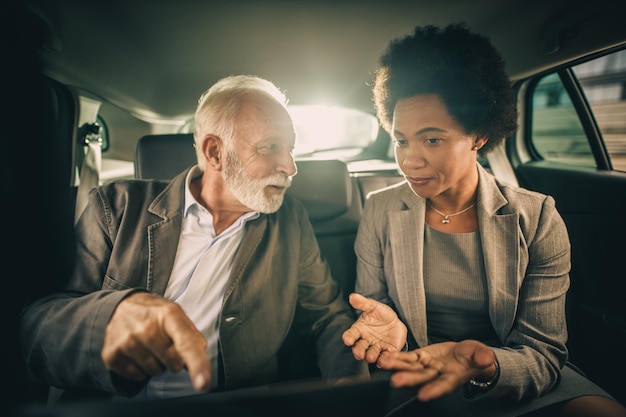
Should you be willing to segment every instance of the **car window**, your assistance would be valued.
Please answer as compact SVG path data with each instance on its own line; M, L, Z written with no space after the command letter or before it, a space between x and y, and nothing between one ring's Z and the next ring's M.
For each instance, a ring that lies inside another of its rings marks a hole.
M579 80L584 90L585 95L592 109L597 124L599 128L614 169L626 171L626 49L612 54L604 56L584 64L573 67L573 71Z
M604 148L614 170L626 171L626 50L621 50L572 67L570 72L551 73L541 78L532 91L532 110L531 137L532 145L540 158L587 167L604 168L598 165L594 156L591 145L575 104L581 101L566 88L564 74L570 75L577 80L582 92L581 98L585 99L591 111L591 116L599 129Z
M293 105L288 108L293 119L298 138L294 152L295 156L311 155L331 151L339 158L343 155L347 156L351 153L360 153L376 139L379 126L376 118L372 115L358 110L335 106L311 105Z

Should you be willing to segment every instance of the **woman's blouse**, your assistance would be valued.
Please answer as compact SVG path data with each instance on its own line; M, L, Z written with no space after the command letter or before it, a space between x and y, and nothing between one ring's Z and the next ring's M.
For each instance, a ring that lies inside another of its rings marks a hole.
M458 341L468 339L476 339L490 345L499 345L498 340L490 321L488 309L488 292L479 232L461 233L444 233L427 225L425 229L424 248L424 284L426 297L428 337L430 343L445 341Z

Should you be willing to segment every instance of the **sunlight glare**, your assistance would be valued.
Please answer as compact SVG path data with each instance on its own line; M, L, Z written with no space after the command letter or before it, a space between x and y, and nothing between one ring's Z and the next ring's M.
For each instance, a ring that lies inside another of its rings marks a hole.
M347 148L364 147L370 144L376 137L378 130L378 124L374 116L360 111L335 106L315 105L293 105L288 108L293 119L297 135L296 148L293 154L300 155L307 154L318 151Z

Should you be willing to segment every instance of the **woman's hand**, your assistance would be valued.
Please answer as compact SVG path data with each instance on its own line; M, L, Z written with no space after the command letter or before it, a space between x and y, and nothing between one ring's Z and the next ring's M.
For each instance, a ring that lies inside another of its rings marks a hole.
M383 369L395 371L391 378L391 385L395 387L420 386L417 396L420 401L429 401L450 393L459 386L465 384L472 378L476 377L482 380L489 380L494 377L497 371L495 354L491 348L480 342L473 340L467 340L460 342L444 342L434 344L408 352L383 352L376 364Z
M352 352L357 360L365 360L369 363L375 363L382 352L393 352L400 351L406 343L407 329L392 308L373 299L367 298L359 294L353 293L349 298L350 304L357 310L361 310L362 314L349 329L344 332L342 337L345 344L352 347Z

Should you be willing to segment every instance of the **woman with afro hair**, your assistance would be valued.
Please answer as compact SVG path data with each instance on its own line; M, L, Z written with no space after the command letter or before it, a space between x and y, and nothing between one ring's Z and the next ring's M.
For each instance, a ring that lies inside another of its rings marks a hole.
M568 231L552 197L499 181L478 162L478 157L489 153L517 129L517 113L514 93L502 57L487 38L459 23L445 27L419 26L409 36L392 40L379 61L373 86L374 101L380 123L395 143L395 160L406 181L369 194L355 244L358 261L356 288L350 303L360 311L386 310L392 320L400 319L408 329L408 348L401 352L382 351L357 334L344 334L345 343L352 346L354 356L392 372L391 386L411 390L411 399L392 411L394 415L509 416L526 414L536 416L550 415L625 416L626 409L568 362L565 304L570 281L570 243Z

